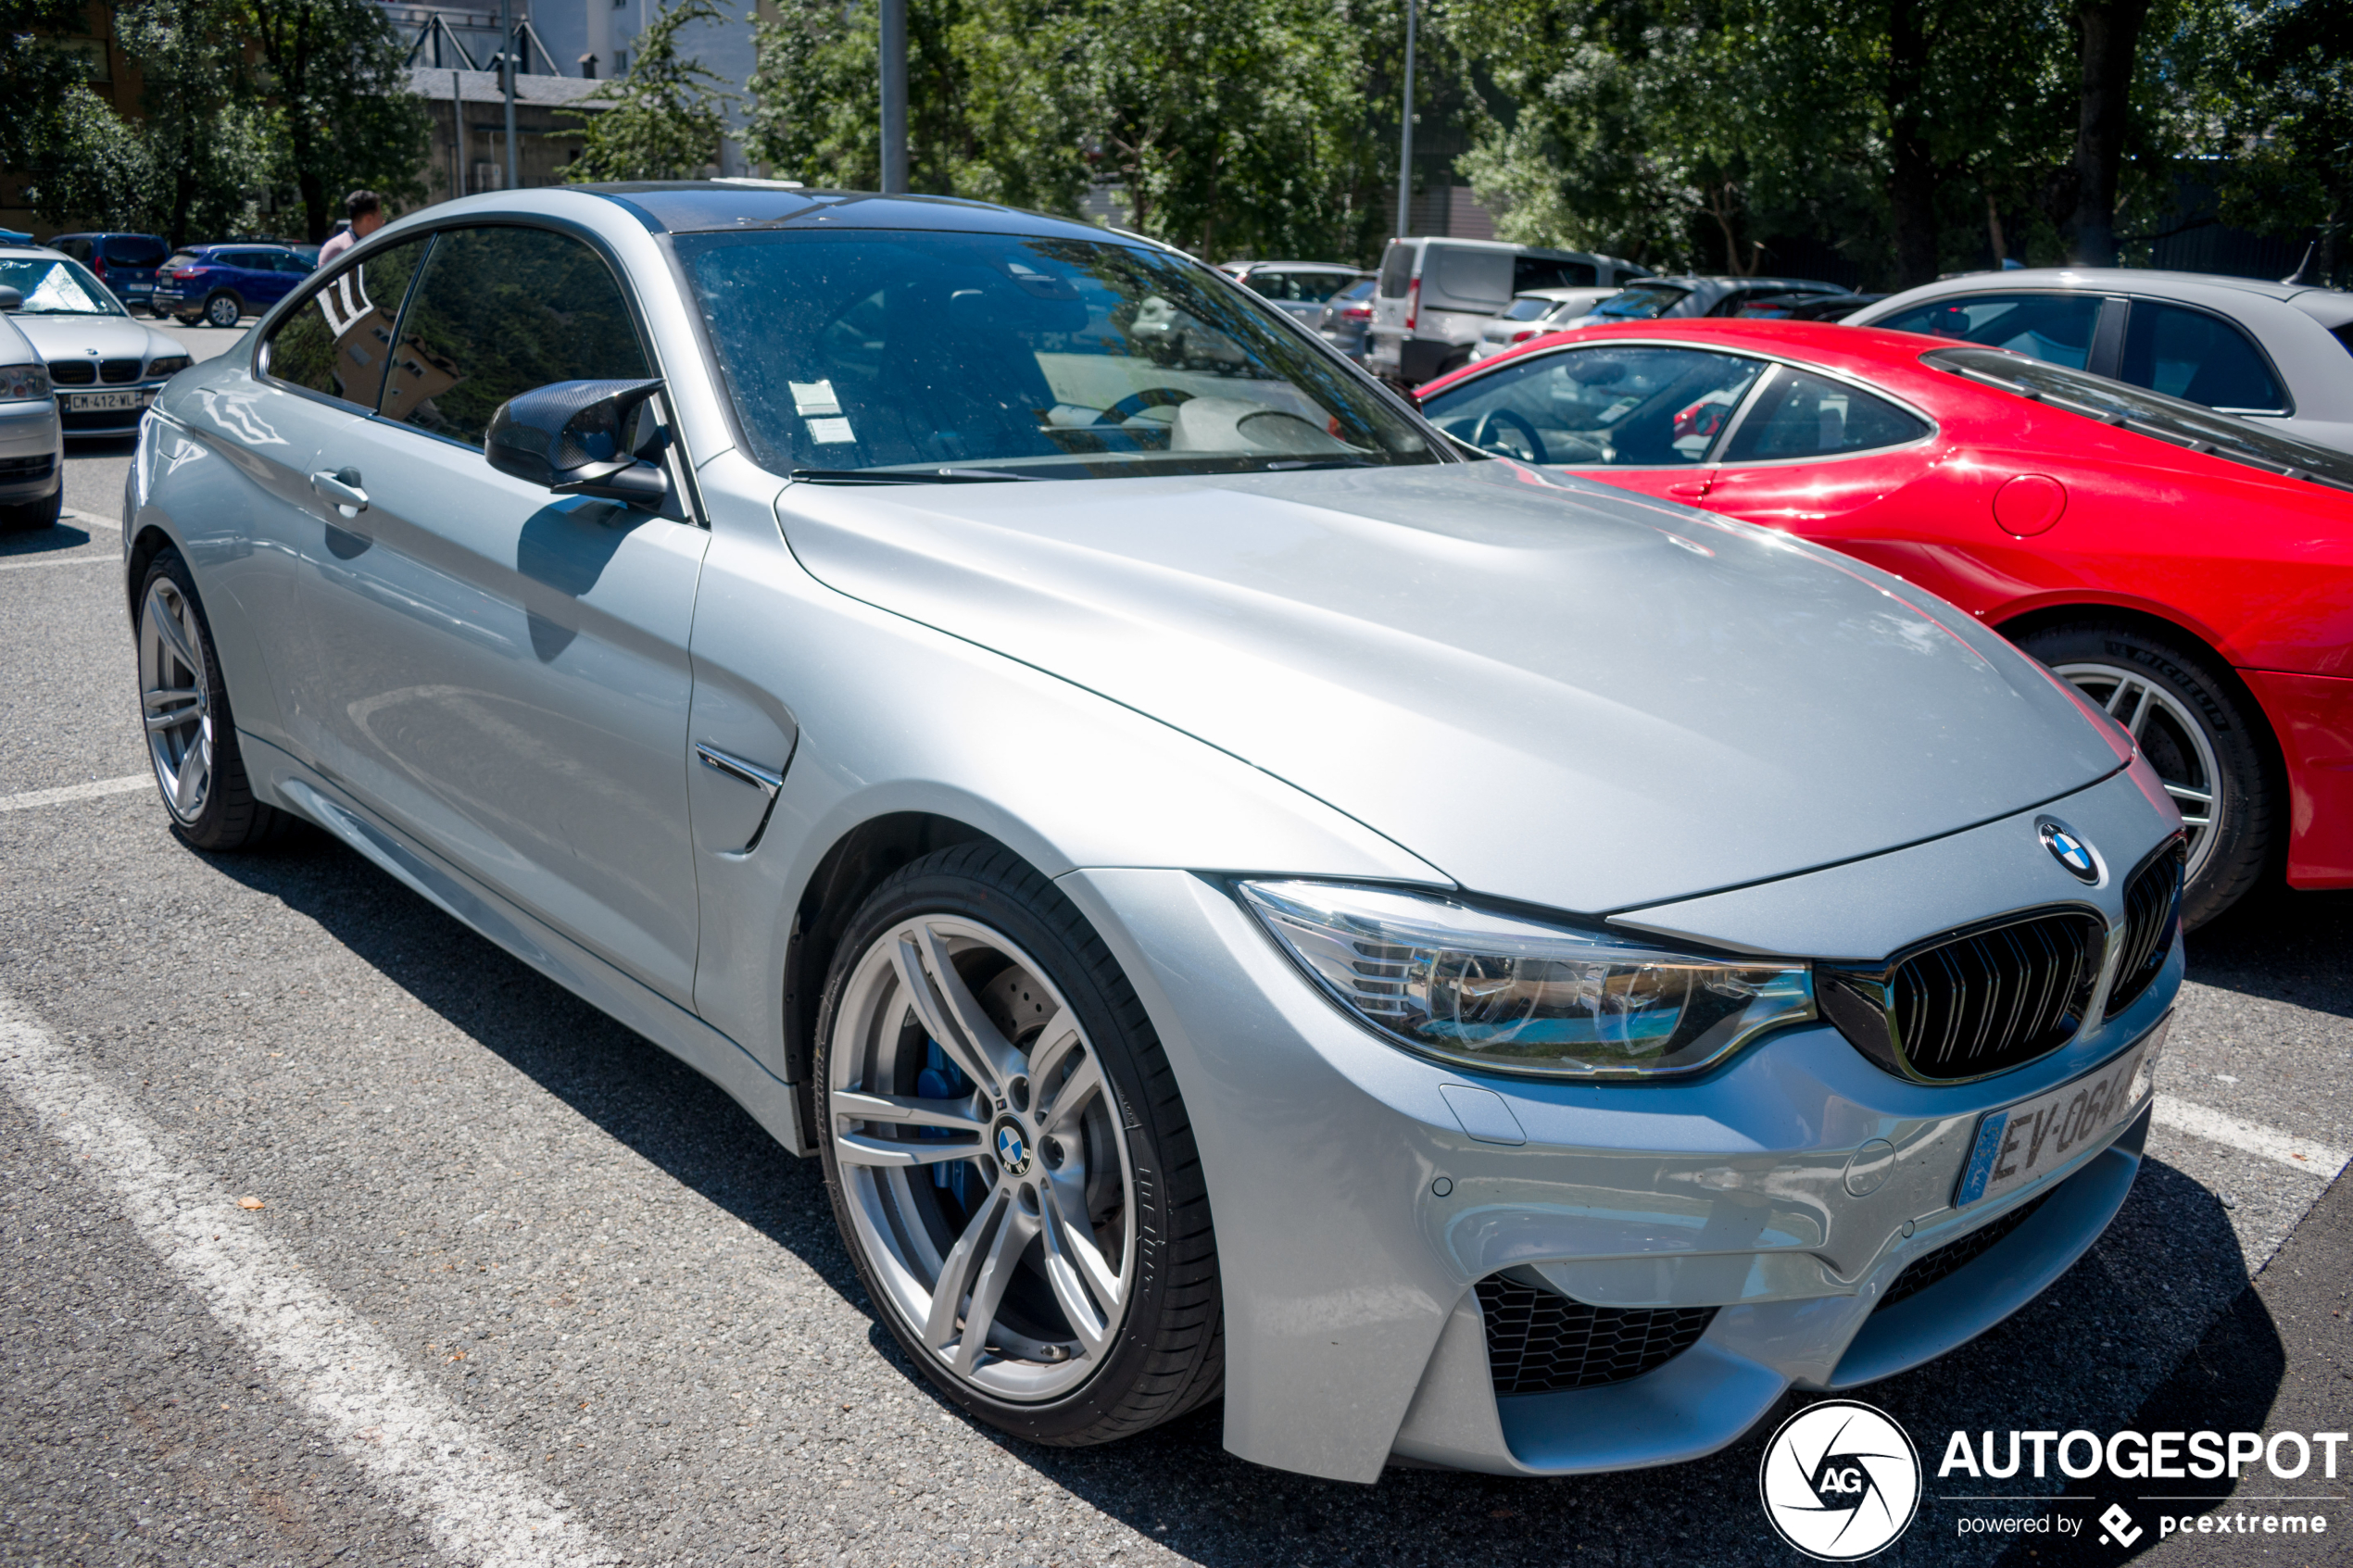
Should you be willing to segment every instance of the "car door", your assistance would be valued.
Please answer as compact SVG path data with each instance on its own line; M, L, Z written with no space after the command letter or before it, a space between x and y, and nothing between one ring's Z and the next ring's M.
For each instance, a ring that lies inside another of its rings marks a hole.
M191 533L187 542L208 570L207 590L233 595L244 613L219 621L251 637L276 698L275 708L240 698L239 723L300 757L313 757L320 716L301 709L294 677L311 658L298 602L302 563L338 545L340 537L321 519L312 483L331 438L363 420L377 400L392 324L425 245L418 239L347 263L311 295L274 321L258 351L258 374L207 387L179 415L201 443L202 453L183 449L182 437L170 436L161 460L177 466L216 456L225 460L218 504L203 509L203 535ZM182 526L199 527L192 512Z
M488 421L507 398L552 382L646 379L652 364L615 271L583 240L547 229L488 224L438 232L399 322L378 413L338 433L321 459L333 493L320 497L326 543L306 575L305 711L321 715L321 769L366 806L472 877L681 1005L689 1005L698 927L686 789L690 677L687 646L705 534L673 500L664 516L585 496L562 496L492 470L482 453Z
M1866 554L1884 504L1928 474L1936 459L1935 427L1928 418L1859 384L1815 370L1779 362L1738 413L1708 472L1699 503L1705 508ZM1899 527L1895 532L1916 535L1918 527Z
M1705 458L1750 385L1768 367L1760 358L1678 345L1604 342L1504 362L1497 370L1445 390L1424 404L1424 410L1445 433L1500 456L1567 469L1611 484L1687 503L1697 501L1706 489Z

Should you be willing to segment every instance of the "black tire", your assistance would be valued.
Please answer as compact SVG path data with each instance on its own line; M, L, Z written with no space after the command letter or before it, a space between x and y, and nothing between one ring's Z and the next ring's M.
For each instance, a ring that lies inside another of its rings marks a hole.
M211 852L232 852L261 847L280 842L295 829L297 819L254 798L242 758L230 701L208 619L185 562L175 549L166 548L154 558L141 583L138 603L144 617L156 581L168 578L183 596L191 609L204 663L211 727L211 781L208 796L192 819L184 820L164 800L175 834L191 847Z
M62 511L62 487L46 498L31 502L0 505L0 533L39 530L54 526L59 521Z
M245 313L245 307L240 298L233 293L224 290L216 293L207 299L202 315L205 323L217 328L229 329L236 326Z
M1106 947L1060 889L1012 852L991 843L971 843L935 852L894 873L859 908L838 948L824 997L813 1066L819 1144L837 1225L870 1298L906 1353L947 1397L988 1424L1024 1440L1073 1448L1115 1440L1179 1416L1220 1392L1223 1374L1222 1299L1205 1181L1174 1074L1146 1011ZM881 1285L851 1220L830 1112L830 1060L845 988L861 955L897 924L922 914L968 920L998 930L1030 955L1076 1011L1115 1095L1136 1173L1138 1261L1134 1289L1114 1346L1092 1378L1053 1402L1032 1404L1001 1400L960 1380L926 1349Z
M2070 671L2088 696L2100 696L2099 677L2085 671L2104 667L2128 674L2170 696L2194 723L2213 758L2217 798L2205 837L2195 837L2182 907L2185 927L2196 928L2223 912L2262 881L2272 857L2281 795L2274 765L2275 741L2255 702L2238 680L2208 654L2158 633L2113 622L2085 621L2044 627L2019 639L2021 648L2057 671ZM2196 754L2196 739L2182 733L2171 712L2154 716L2140 737L2145 754L2163 777L2196 784L2203 767Z

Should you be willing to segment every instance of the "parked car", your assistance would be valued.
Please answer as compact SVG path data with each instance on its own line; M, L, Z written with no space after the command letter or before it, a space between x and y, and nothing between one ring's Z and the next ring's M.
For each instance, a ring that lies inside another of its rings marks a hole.
M1336 263L1264 261L1226 263L1222 269L1286 312L1312 327L1317 324L1326 303L1339 293L1374 275L1360 268Z
M2353 458L2208 409L2013 353L1827 324L1705 321L1592 330L1546 340L1424 391L1423 407L1443 430L1473 445L1787 531L1855 555L1951 600L2045 662L2125 726L2185 816L2190 922L2211 919L2254 885L2283 844L2286 880L2301 888L2353 887Z
M62 512L63 445L57 407L44 360L11 320L22 300L16 288L0 283L0 532L54 526Z
M86 232L57 235L47 245L81 262L128 307L135 310L148 305L154 289L157 269L170 249L160 236L130 232Z
M1143 354L1158 365L1176 370L1204 370L1237 373L1247 370L1251 362L1247 349L1227 332L1210 324L1164 296L1151 294L1136 304L1126 332Z
M2353 452L2353 292L2212 275L2119 269L2027 269L1959 276L1898 294L1846 318L1851 322L1993 345L2247 418L2291 436Z
M202 321L214 327L233 328L245 316L275 303L309 273L312 265L290 246L226 244L190 246L170 257L160 269L152 300L156 314L177 316L185 325Z
M1744 301L1732 314L1741 319L1814 320L1840 320L1869 305L1875 304L1888 295L1871 293L1822 295L1808 293L1788 293Z
M1562 329L1622 321L1689 318L1739 316L1755 307L1779 302L1793 303L1813 296L1844 295L1848 291L1820 280L1684 275L1647 278L1615 294L1586 317L1560 322Z
M1481 326L1479 339L1470 352L1469 362L1477 363L1518 344L1559 329L1562 323L1584 317L1617 291L1607 287L1590 289L1548 289L1530 291L1516 297L1509 307Z
M1362 364L1366 355L1368 341L1368 330L1373 312L1372 299L1378 281L1370 275L1339 292L1327 300L1317 317L1316 327L1320 336L1353 361Z
M305 817L496 943L714 1077L789 1149L814 1155L869 1309L946 1399L1005 1431L1064 1446L1112 1439L1220 1399L1227 1445L1256 1462L1367 1483L1395 1461L1542 1475L1668 1462L1734 1442L1794 1385L1844 1388L1921 1363L2036 1296L2102 1234L2133 1181L2181 961L2173 918L2180 815L2119 731L2007 644L1906 583L1807 545L1581 482L1467 458L1397 395L1309 345L1270 307L1175 251L1097 227L975 204L691 183L519 190L439 203L386 226L165 395L132 465L122 533L145 731L165 817L190 844L226 852ZM1233 339L1249 372L1186 384L1121 327L1152 296ZM1994 1161L2004 1121L2066 1115L2070 1133Z
M1466 364L1485 324L1520 295L1535 289L1613 287L1630 278L1647 277L1647 270L1617 257L1519 246L1502 242L1426 237L1393 239L1382 257L1365 366L1384 378L1411 386Z
M186 350L170 337L133 319L88 269L57 252L36 246L0 246L0 285L16 290L22 303L8 318L46 363L65 437L122 436L134 433L144 411L169 378L191 363Z

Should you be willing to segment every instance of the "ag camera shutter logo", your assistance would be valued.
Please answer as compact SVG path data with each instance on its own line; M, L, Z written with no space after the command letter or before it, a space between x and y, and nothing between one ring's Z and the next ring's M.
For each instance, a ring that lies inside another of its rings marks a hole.
M1915 1516L1921 1493L1922 1470L1916 1448L1901 1427L1879 1409L1853 1400L1828 1400L1809 1406L1784 1422L1768 1444L1759 1471L1760 1496L1766 1516L1785 1541L1805 1555L1825 1562L1851 1562L1873 1556L1901 1537Z

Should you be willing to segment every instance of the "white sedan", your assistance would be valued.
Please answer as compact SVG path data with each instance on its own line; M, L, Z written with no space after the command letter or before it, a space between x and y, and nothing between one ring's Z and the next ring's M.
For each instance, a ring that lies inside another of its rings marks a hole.
M1846 323L1915 332L1997 346L2243 416L2306 441L2353 452L2353 292L2215 275L2121 269L2032 269L1963 275L1898 294L1845 318Z

